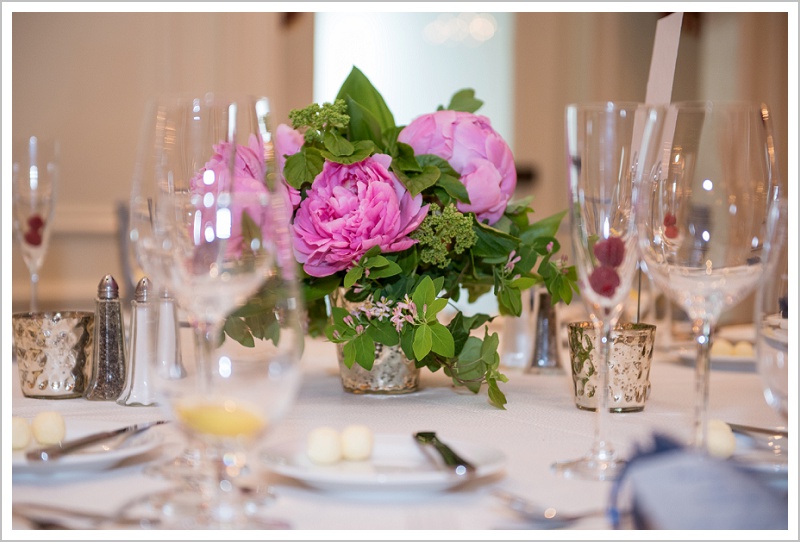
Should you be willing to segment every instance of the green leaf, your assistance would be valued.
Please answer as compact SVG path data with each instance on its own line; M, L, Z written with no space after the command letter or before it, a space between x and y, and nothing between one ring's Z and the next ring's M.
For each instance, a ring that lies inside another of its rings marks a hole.
M508 254L518 246L519 240L513 236L474 220L474 230L477 236L477 240L475 244L471 249L474 256L485 258L495 258L499 261L505 261Z
M338 156L328 151L319 151L320 155L329 161L345 165L349 165L360 162L370 156L374 150L375 146L371 141L357 141L354 145L354 150L352 154L345 156Z
M382 144L382 138L381 136L382 128L379 121L372 112L357 101L349 97L347 98L348 112L350 117L349 130L349 136L352 141L356 141L363 140L372 142L376 147L380 148Z
M344 278L343 284L344 288L349 289L362 277L364 272L363 268L359 266L355 266L348 270Z
M447 306L448 300L444 298L437 298L429 304L425 315L427 320L435 319L437 314Z
M421 173L409 173L396 169L393 165L392 170L398 178L403 184L412 196L416 196L428 188L436 184L441 174L440 170L434 166L424 166Z
M429 326L431 332L432 342L431 350L435 353L447 358L452 358L455 354L455 347L453 337L448 329L443 324L436 322Z
M396 154L393 160L393 166L397 167L400 171L407 172L414 172L418 173L423 171L422 165L421 165L416 157L413 148L409 145L398 141L395 146L396 148Z
M342 85L336 98L346 99L348 97L357 102L370 112L378 122L380 127L377 134L381 134L383 131L395 126L394 118L391 112L387 106L382 96L363 73L355 65Z
M387 265L379 268L374 268L370 270L369 279L377 279L390 277L401 273L402 269L396 262L388 261Z
M342 136L330 131L326 131L324 137L324 143L325 147L329 152L338 157L348 156L352 155L355 149L353 144Z
M234 340L247 347L254 347L254 339L252 334L242 318L236 317L228 317L224 324L224 332Z
M432 333L431 329L427 324L423 324L414 329L413 338L413 345L414 359L421 360L431 351L432 345Z
M304 183L311 183L323 169L324 161L322 157L316 149L311 149L304 147L298 152L288 157L285 163L284 170L284 175L288 184L296 189L300 189Z
M454 94L447 108L449 110L473 113L479 109L483 105L484 101L475 98L475 90L467 88L459 91Z
M445 175L443 175L438 179L437 184L445 190L448 195L457 200L464 203L470 203L470 199L465 185L458 179Z
M365 268L372 269L372 268L385 266L389 264L389 260L384 256L378 254L374 256L368 258L368 261L364 265Z
M499 408L505 410L505 406L507 403L506 397L503 393L498 387L497 380L493 378L487 379L488 389L488 396L491 403Z
M373 366L375 358L375 344L372 338L366 333L361 333L346 345L345 348L352 345L354 352L354 361L367 370L371 370Z
M566 210L538 221L534 223L528 228L520 234L521 240L526 243L533 243L537 238L546 237L555 237L558 231L562 220L566 214Z
M394 327L394 326L388 319L383 321L373 320L367 328L366 331L375 342L383 344L387 346L394 346L398 344L400 340L400 336Z
M422 313L424 306L431 305L436 298L436 292L433 281L429 276L425 276L417 286L412 294L412 300L416 306L419 313Z

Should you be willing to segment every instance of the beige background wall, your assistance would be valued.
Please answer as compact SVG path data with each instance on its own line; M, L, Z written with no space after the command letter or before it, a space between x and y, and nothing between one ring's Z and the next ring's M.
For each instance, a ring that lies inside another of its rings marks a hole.
M127 200L141 114L147 97L156 92L193 89L234 90L268 94L281 122L290 109L311 102L313 65L313 13L202 14L186 13L14 13L12 21L12 125L15 138L28 133L51 134L62 140L62 181L54 231L40 284L41 304L46 308L92 308L95 287L106 272L122 278L118 247L116 205ZM518 163L536 168L536 182L520 185L520 193L533 193L536 212L543 217L566 207L563 161L563 107L570 101L618 99L643 100L658 13L521 13L517 14L515 57L515 153ZM686 17L673 98L736 98L764 100L773 107L783 172L787 172L788 23L786 14L711 13ZM11 265L13 310L25 310L29 292L27 271L14 242ZM11 221L3 218L3 244L12 244ZM10 176L10 164L3 164L3 180Z

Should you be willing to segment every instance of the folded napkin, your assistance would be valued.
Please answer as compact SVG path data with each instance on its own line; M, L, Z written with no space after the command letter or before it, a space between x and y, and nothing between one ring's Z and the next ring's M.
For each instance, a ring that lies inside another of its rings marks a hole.
M634 529L697 530L788 530L788 492L783 488L770 485L756 474L730 461L721 460L678 445L666 437L656 435L653 449L638 452L629 462L612 491L612 511L618 510L623 501L629 504Z

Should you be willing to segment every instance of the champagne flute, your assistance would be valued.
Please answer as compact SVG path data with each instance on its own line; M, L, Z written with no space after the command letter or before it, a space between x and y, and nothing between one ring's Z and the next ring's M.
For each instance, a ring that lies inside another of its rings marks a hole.
M52 140L41 140L34 135L16 145L14 149L13 172L13 224L16 237L21 249L23 258L29 271L31 283L30 309L33 313L38 310L38 291L39 273L45 257L49 242L59 174L59 142Z
M657 287L689 314L697 348L695 387L694 424L691 440L697 449L706 450L709 389L709 354L715 327L723 310L736 304L748 295L763 278L775 230L776 208L779 198L775 153L768 107L756 102L674 102L668 110L661 144L663 155L656 173L643 184L636 201L639 214L639 247L646 270Z
M553 464L554 471L565 476L596 480L612 480L618 477L624 462L618 456L606 433L606 420L608 416L608 373L612 330L619 320L629 295L637 265L635 210L631 202L634 185L651 166L657 153L658 129L663 116L662 109L635 103L610 102L594 104L571 104L566 107L566 136L568 165L570 222L574 256L579 276L582 297L599 340L599 389L593 446L583 457Z
M193 363L185 363L184 371L173 371L154 360L155 385L165 407L187 438L203 443L205 463L213 468L206 476L199 476L199 491L161 494L165 510L181 509L172 519L179 528L237 528L270 526L246 502L236 482L247 464L246 455L287 411L299 387L303 333L300 318L302 306L291 253L287 253L288 217L285 207L285 189L277 182L272 165L272 136L268 129L269 104L265 98L224 98L209 94L195 99L165 98L155 103L146 115L131 202L131 240L144 271L158 284L169 289L186 313L200 348ZM271 342L255 356L220 355L217 351L226 317L258 292L259 318L268 320Z

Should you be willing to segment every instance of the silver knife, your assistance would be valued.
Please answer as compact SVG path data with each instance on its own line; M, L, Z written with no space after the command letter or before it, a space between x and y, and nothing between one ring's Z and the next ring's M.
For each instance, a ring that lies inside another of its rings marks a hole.
M52 461L75 451L106 440L126 434L130 436L141 432L151 427L162 424L167 423L166 421L159 421L137 424L117 429L95 433L79 438L72 440L64 441L57 444L28 451L25 457L30 461Z
M768 435L784 437L788 437L788 431L784 429L759 427L739 424L729 423L728 424L732 431L742 433L758 433Z

